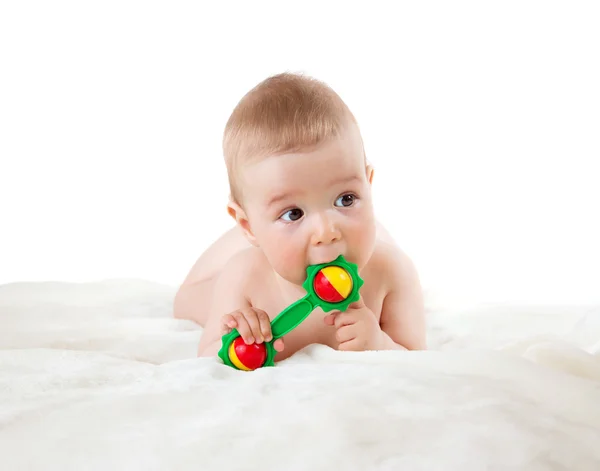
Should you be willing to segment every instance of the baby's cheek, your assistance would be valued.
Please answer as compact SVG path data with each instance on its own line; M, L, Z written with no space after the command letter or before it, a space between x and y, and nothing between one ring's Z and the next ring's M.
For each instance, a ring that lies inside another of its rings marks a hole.
M353 235L353 239L351 243L354 256L360 268L361 268L367 263L370 258L375 246L376 236L376 226L374 220L368 220L361 224L357 225L352 233Z
M275 270L283 277L291 282L302 283L306 273L304 263L305 262L302 250L295 245L292 240L284 239L275 241L272 252L271 262Z

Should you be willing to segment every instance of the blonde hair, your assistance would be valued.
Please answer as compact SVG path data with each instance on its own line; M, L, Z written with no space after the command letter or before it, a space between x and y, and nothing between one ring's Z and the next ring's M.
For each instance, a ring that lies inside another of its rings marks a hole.
M297 151L315 146L332 138L340 136L349 125L356 124L356 120L343 100L327 85L313 78L298 74L282 73L268 78L257 85L242 98L233 111L226 125L223 138L223 151L227 169L232 200L240 203L242 194L239 185L237 169L242 161L246 162L259 157Z

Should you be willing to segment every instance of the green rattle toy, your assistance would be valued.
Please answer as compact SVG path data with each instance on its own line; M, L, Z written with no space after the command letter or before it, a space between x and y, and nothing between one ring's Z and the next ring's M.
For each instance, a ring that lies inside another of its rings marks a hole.
M273 340L259 344L246 345L236 328L222 337L222 345L218 355L226 365L240 370L251 371L264 366L274 366L274 358L276 353L273 343L278 339L286 335L302 323L315 308L320 307L325 313L334 310L345 311L351 303L359 300L359 290L364 282L358 274L357 265L346 261L342 255L331 262L307 267L307 277L302 286L307 292L306 296L285 308L271 323Z

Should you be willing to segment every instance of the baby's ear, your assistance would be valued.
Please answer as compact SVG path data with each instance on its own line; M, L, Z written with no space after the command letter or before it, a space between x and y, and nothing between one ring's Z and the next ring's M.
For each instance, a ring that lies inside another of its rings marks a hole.
M259 246L251 229L249 221L246 213L244 209L237 203L230 198L227 207L228 214L235 220L237 225L241 228L245 236L250 243L255 246Z
M367 180L368 180L371 185L372 183L374 173L374 169L372 165L368 164L366 166L366 172Z

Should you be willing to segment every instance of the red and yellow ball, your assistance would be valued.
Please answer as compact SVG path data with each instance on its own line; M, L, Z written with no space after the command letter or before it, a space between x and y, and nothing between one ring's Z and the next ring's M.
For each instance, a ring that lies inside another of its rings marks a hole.
M267 358L267 351L264 343L259 344L255 343L247 345L241 337L237 337L230 345L228 353L229 354L229 358L235 367L244 371L251 371L263 366Z
M321 268L314 278L313 283L314 290L317 296L324 301L331 303L337 303L346 300L351 293L353 286L353 281L351 276L344 268L333 265Z

